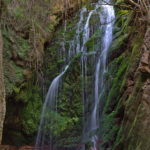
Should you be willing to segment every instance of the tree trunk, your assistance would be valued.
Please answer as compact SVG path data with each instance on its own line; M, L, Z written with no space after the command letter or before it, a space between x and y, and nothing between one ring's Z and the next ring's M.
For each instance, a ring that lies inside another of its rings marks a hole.
M2 141L3 127L3 125L5 117L6 108L5 95L5 88L4 84L3 69L3 43L1 31L0 32L0 145Z

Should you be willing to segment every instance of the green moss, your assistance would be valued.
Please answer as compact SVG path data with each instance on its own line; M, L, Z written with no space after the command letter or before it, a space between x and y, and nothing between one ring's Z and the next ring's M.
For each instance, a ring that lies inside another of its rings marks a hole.
M39 94L40 90L38 86L39 85L29 85L31 84L24 82L26 83L21 84L19 88L18 86L17 93L15 94L17 94L15 98L17 102L18 101L21 101L25 103L31 101L33 100L31 99L37 99L37 101L41 98Z
M11 94L12 92L17 90L17 84L21 83L24 79L23 74L23 70L22 68L15 65L14 62L10 61L8 65L7 61L5 64L5 71L4 69L5 78L6 90L7 94Z
M142 34L140 34L132 41L131 45L132 49L131 47L131 56L129 60L129 64L123 80L121 87L121 90L125 85L126 81L129 76L133 76L131 74L133 73L135 68L138 66L140 58L140 54L139 47L141 46L142 40Z
M20 37L19 37L15 40L17 40L17 44L18 48L17 49L17 53L20 58L25 59L26 58L28 53L30 49L29 41L24 39Z
M97 12L98 13L93 13L89 21L90 26L95 25L99 23L99 18L100 20L99 16L99 13L98 12L102 11L101 10L101 8L99 8L98 7Z
M124 0L117 0L116 3L116 4L120 4L124 2Z
M113 75L111 77L112 82L111 80L111 88L108 95L105 106L104 111L105 112L109 110L109 108L113 107L111 106L114 105L117 101L118 93L120 90L121 85L123 80L121 79L123 79L123 75L125 72L127 68L128 64L128 59L130 58L126 57L126 59L124 55L121 55L121 56L115 59L114 60L110 65L110 71L111 73L109 74ZM110 104L112 103L112 105Z
M132 33L133 29L134 29L133 25L132 27L132 31L130 30L129 29L131 28L130 24L133 18L134 14L135 13L131 10L127 10L117 9L117 20L115 24L115 26L120 27L121 31L124 33L128 32L129 31L131 31Z
M52 119L48 122L53 122L53 124L47 126L45 130L51 130L54 137L55 138L56 137L59 141L59 145L68 146L73 143L70 143L70 139L72 139L75 137L79 137L79 133L82 132L81 121L82 123L82 103L81 86L82 80L81 82L80 67L80 63L81 53L77 53L74 57L70 63L69 67L66 73L64 74L60 92L59 92L57 108L58 112L53 112L52 115ZM53 78L59 73L61 68L65 65L66 61L65 59L64 59L67 52L60 55L60 51L64 53L64 49L62 49L62 44L64 44L66 52L68 50L69 50L70 41L73 40L73 37L75 33L76 18L75 16L75 19L71 19L71 20L67 22L66 31L68 32L64 32L64 27L59 28L54 37L50 45L46 50L46 54L45 61L46 68L45 73L46 71L46 76L49 80L48 79L47 85L48 87ZM63 144L66 143L65 145Z
M60 92L58 105L59 113L63 116L69 118L69 121L64 132L65 133L64 136L61 136L61 140L68 137L68 136L71 138L77 136L79 136L79 132L82 132L81 124L82 120L82 102L81 85L80 66L80 55L78 54L72 61L67 72L65 73L61 90Z
M18 19L22 19L26 16L24 16L25 10L23 7L16 6L15 10L13 16L14 14L14 18L15 17Z
M109 141L110 139L110 141L114 138L114 134L116 134L116 130L118 130L117 124L116 126L115 123L116 125L115 117L116 113L114 110L113 112L109 114L105 114L103 117L102 126L103 124L103 133L104 131L105 135L103 135L103 140L105 141Z
M141 77L139 77L136 81L132 94L130 95L126 103L126 107L129 108L132 104L134 100L138 98L139 95L138 95L141 89L143 83L141 79Z
M136 131L136 133L138 132L139 124L139 118L140 118L142 114L140 113L142 108L139 104L138 100L140 96L140 92L142 85L141 79L140 77L137 79L132 92L131 94L126 101L125 106L125 115L129 115L130 122L126 121L128 120L123 120L122 124L118 133L117 136L114 147L114 150L119 147L122 148L124 147L124 143L128 142L133 144L128 144L128 149L131 150L136 147L135 141L136 141L134 137ZM117 110L119 109L119 105L121 107L123 99L124 98L121 98L116 109ZM136 110L135 108L136 106ZM127 131L129 132L126 132Z
M63 117L60 113L53 111L49 110L47 113L44 117L47 118L46 121L45 130L44 128L45 132L45 133L49 134L50 133L51 135L59 137L65 129L66 130L67 130L68 124L72 123L72 120L73 122L75 118L71 118L64 116Z
M128 116L129 114L129 119L133 118L134 117L135 117L134 119L131 124L130 123L125 124L125 123L129 121L123 120L118 125L118 129L114 130L114 134L115 138L113 140L113 147L110 148L114 150L119 149L124 149L125 145L128 150L130 150L135 149L136 145L132 144L124 145L124 143L132 143L136 142L132 139L136 139L132 136L136 133L134 133L137 129L137 125L139 117L139 115L138 109L136 112L138 115L133 117L134 113L133 107L137 105L138 108L138 102L134 102L140 97L140 92L142 85L142 80L140 77L136 78L136 82L134 84L134 88L128 98L128 96L122 97L123 93L126 88L126 84L128 79L131 79L136 77L132 75L134 75L139 64L140 57L140 53L139 49L142 43L142 35L143 34L139 33L133 37L132 36L132 41L129 41L129 38L132 33L135 33L135 27L129 26L131 21L132 16L133 18L133 13L131 12L128 17L125 15L122 20L118 17L117 27L122 27L121 28L120 32L118 28L115 29L115 38L116 44L115 46L113 42L112 48L113 47L112 53L118 52L115 50L120 50L123 46L127 47L127 51L126 49L123 54L113 60L109 65L111 77L110 84L110 91L106 101L106 104L104 110L104 118L107 118L112 112L116 112L116 116L112 117L111 119L115 122L119 115L119 117L124 117L124 115ZM106 139L108 139L105 144L109 144L110 140L109 135L113 129L109 129L109 124L108 127L106 126L106 130L108 128L110 133L106 136ZM127 11L123 12L118 12L121 14L128 13ZM108 132L104 131L104 135ZM123 22L124 18L127 21ZM117 125L114 123L112 126L113 126ZM128 41L128 45L127 45L126 40ZM132 125L129 128L129 124ZM118 43L116 42L119 41ZM119 43L122 42L121 44ZM125 119L127 118L122 118Z
M20 92L19 91L19 89L18 85L22 83L24 80L24 76L23 74L25 65L24 67L17 66L16 63L19 60L23 64L25 63L25 59L27 58L28 53L30 49L29 42L28 40L24 39L16 34L14 31L9 28L6 30L7 29L2 30L4 42L4 74L5 78L6 90L7 95L10 95L13 91L16 93Z
M126 44L126 42L125 44L127 37L128 39L129 34L127 32L126 34L120 35L119 36L119 37L114 40L110 48L110 51L108 52L112 53L112 52L117 50L122 46Z
M85 46L86 44L87 50L88 52L93 51L98 47L100 47L100 46L98 43L96 46L97 41L99 40L100 41L102 35L102 31L103 30L99 29L96 31L95 32L89 39L86 43Z
M112 85L109 92L107 97L106 99L106 103L104 109L104 113L102 117L103 118L102 123L102 127L101 131L103 135L103 141L104 139L103 145L105 145L105 143L108 143L115 140L116 133L117 133L119 129L119 125L118 127L116 117L117 111L114 109L119 97L118 92L120 92L120 88L122 81L123 75L125 72L128 65L128 58L125 58L124 55L121 55L121 56L117 58L110 64L112 73L112 79L111 83ZM112 149L112 146L111 147Z
M13 97L9 98L7 98L7 108L6 121L8 121L8 122L5 126L4 130L4 134L7 135L7 139L4 140L5 143L19 145L27 144L31 143L30 144L36 139L34 139L37 133L38 128L40 119L42 103L42 98L40 90L38 86L31 83L31 80L30 83L26 83L22 84L19 88L15 88L15 90L13 94ZM13 138L12 140L10 139Z
M102 147L105 147L105 145L109 145L109 149L114 149L113 148L110 143L113 141L115 141L115 146L114 147L120 149L122 148L122 141L124 140L123 131L123 127L118 124L117 123L116 121L118 112L120 107L121 107L121 101L119 93L121 93L122 90L125 84L129 74L133 69L131 70L130 70L132 67L135 68L136 63L137 64L139 56L139 52L137 52L138 48L140 44L136 44L138 40L138 35L132 43L131 44L132 50L128 53L127 51L118 57L113 60L109 65L109 73L110 75L108 79L108 82L110 82L110 87L109 93L106 99L106 103L104 109L104 113L102 117L103 118L102 131L101 131L103 135L104 141ZM112 46L114 50L112 52L120 48L123 44L122 44L127 38L129 34L124 34L126 35L120 36L118 33L118 37L122 43L117 43L117 40L119 39L116 39L116 45L114 46L115 45ZM135 98L136 97L132 98L135 99Z
M4 52L3 57L6 58L10 59L12 56L12 46L11 48L12 44L12 40L11 42L10 37L13 37L11 35L12 31L10 30L2 30L3 37L4 43Z
M4 39L4 57L5 59L9 59L13 57L13 53L17 53L15 54L22 59L26 59L29 51L30 51L30 47L29 42L27 39L22 38L22 37L17 35L14 31L8 28L8 30L4 29L6 30L2 30L3 35Z
M34 87L30 87L30 89L26 89L29 91L25 92L27 91L22 91L23 95L18 95L23 97L21 97L20 98L26 102L25 106L21 111L20 116L22 119L21 118L22 124L22 132L27 135L31 135L29 136L36 134L38 129L41 112L42 100L40 93L39 95L39 91L40 92L38 88L33 86ZM24 97L22 96L26 96Z
M116 148L116 147L120 148L118 147L123 148L121 147L121 143L122 143L124 138L123 131L123 127L121 126L118 131L117 134L116 141L115 139L115 144L113 146L113 150L117 149Z

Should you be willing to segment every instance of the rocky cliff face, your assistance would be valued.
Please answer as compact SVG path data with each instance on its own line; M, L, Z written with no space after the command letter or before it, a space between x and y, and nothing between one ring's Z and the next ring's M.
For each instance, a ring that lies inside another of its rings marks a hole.
M125 94L129 91L131 92L128 99L124 101L126 101L124 106L125 108L124 115L124 119L122 123L123 132L121 133L124 133L123 140L124 138L124 148L122 149L126 149L126 145L130 145L128 146L127 146L129 150L134 149L132 148L139 149L148 150L150 147L149 142L150 144L150 131L149 122L150 124L149 115L150 109L149 105L150 97L150 74L149 70L150 64L149 60L150 56L150 43L147 41L150 41L150 32L149 27L144 35L144 39L142 47L139 49L141 53L141 57L138 66L133 74L133 77L132 84L128 84L127 91L126 89Z
M117 32L114 33L115 36L110 53L110 58L109 65L111 80L109 80L110 85L107 87L111 89L106 99L106 102L103 113L102 126L101 130L103 143L101 144L102 149L125 150L134 150L132 149L141 150L146 150L150 149L150 136L149 120L150 110L149 104L150 98L150 83L149 85L150 76L149 72L150 66L150 31L148 19L148 15L146 20L142 22L141 21L140 17L134 18L136 14L135 12L122 10L117 9L117 16L118 20L114 28L122 26L121 28L122 29L121 33ZM123 21L122 25L119 22L120 18Z
M143 42L142 47L138 49L140 53L140 60L135 69L132 73L132 81L131 79L127 79L126 84L126 89L123 93L122 97L121 98L120 105L122 105L122 109L124 110L123 119L121 123L121 128L122 128L119 134L118 135L121 139L121 141L114 146L114 149L126 149L131 150L133 149L146 150L150 149L150 133L150 126L149 128L150 119L149 121L150 109L149 105L150 99L150 71L149 73L150 65L150 42L149 44L150 38L150 31L148 26L146 33L145 33Z

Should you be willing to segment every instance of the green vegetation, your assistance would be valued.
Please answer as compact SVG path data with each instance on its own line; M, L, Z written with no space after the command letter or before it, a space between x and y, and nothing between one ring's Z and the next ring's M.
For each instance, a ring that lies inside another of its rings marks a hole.
M53 79L60 73L62 68L68 63L66 56L70 48L70 43L74 40L73 38L76 32L76 24L79 18L79 13L73 16L73 12L77 11L79 4L76 4L81 0L70 2L65 4L58 0L55 1L43 0L32 1L28 0L3 0L2 26L2 30L4 45L4 71L6 91L7 111L4 132L3 144L22 145L33 145L35 140L40 120L41 110L43 103L43 97ZM126 7L116 7L116 21L114 27L114 35L112 44L110 48L108 60L108 71L105 76L106 86L105 93L101 96L104 101L104 106L101 112L101 127L89 134L92 136L96 133L100 135L102 142L100 146L102 150L124 150L124 144L128 145L126 150L141 150L142 146L147 148L142 150L148 150L145 138L139 142L134 139L141 136L138 132L140 130L142 119L144 112L141 102L143 89L143 84L148 77L137 70L141 56L140 48L143 42L144 31L137 28L143 23L147 24L138 16L142 15ZM80 59L83 55L79 52L72 60L68 69L64 75L60 87L61 89L58 96L57 111L50 111L44 116L49 118L44 130L49 134L53 135L54 140L59 141L56 145L62 147L72 147L81 142L82 125L83 117L83 101L82 103L83 91L82 86L87 79L86 85L87 99L85 107L88 107L90 112L92 105L93 90L92 86L94 78L93 74L95 68L94 63L96 58L93 52L99 50L101 46L102 29L95 30L94 25L99 21L99 14L94 14L90 20L90 25L92 29L90 38L85 44L87 51L87 76L85 80L81 74L81 66ZM89 10L93 9L93 5L90 5L84 0L84 6ZM85 143L89 150L93 143L89 141ZM117 0L117 4L125 4L123 0ZM81 39L76 39L74 45ZM85 112L88 118L88 112ZM127 84L131 81L131 85ZM143 135L148 133L140 133Z
M139 95L140 88L142 85L140 78L136 80L134 88L131 95L130 94L129 98L126 92L127 80L132 79L136 69L139 63L140 53L139 49L142 43L142 34L138 33L137 35L133 37L133 34L136 32L135 27L131 22L134 15L134 12L127 10L121 10L117 9L117 19L115 24L114 33L114 38L113 43L110 49L109 57L114 59L109 62L108 69L109 67L109 72L107 78L109 93L104 95L107 95L102 117L102 128L99 133L101 134L104 142L100 145L102 149L112 149L114 150L119 149L123 149L125 141L134 139L134 137L130 138L133 133L132 129L137 127L136 123L139 117L138 111L137 114L137 118L134 119L131 125L131 129L128 128L129 124L125 125L126 121L124 118L125 113L130 113L129 117L132 115L133 108L135 104L135 99L138 99ZM130 144L129 149L134 149ZM130 130L129 134L126 132ZM130 41L131 36L132 36L132 40ZM130 139L124 139L128 137ZM128 41L128 44L125 42Z
M92 51L96 51L94 50L98 48L102 45L98 44L96 44L98 40L99 42L100 40L102 35L101 31L102 33L101 29L99 29L96 31L95 32L92 36L86 43L85 46L86 44L87 50L88 52Z
M23 73L25 68L24 68L25 66L24 65L27 58L28 53L30 50L30 48L28 40L26 40L16 35L13 31L9 29L10 30L3 30L4 44L4 67L5 65L4 71L6 87L6 92L7 94L11 94L12 92L17 90L17 84L19 84L23 82L24 81L24 77Z
M31 143L33 142L38 130L39 123L41 111L42 101L41 93L39 88L37 85L33 85L30 83L26 83L28 82L24 83L18 88L17 86L16 90L15 88L13 93L14 97L12 99L11 96L8 100L7 111L6 117L9 121L8 124L5 125L4 132L7 136L7 139L4 138L5 141L11 144L11 142L16 144L17 145L21 145L27 143ZM17 130L17 132L13 132L16 130ZM16 120L15 122L13 121ZM10 127L11 125L11 129Z

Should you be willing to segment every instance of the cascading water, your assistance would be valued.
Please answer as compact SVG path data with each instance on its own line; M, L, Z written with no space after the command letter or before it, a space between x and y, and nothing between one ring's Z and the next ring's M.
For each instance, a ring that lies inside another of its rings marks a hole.
M100 117L98 114L99 111L97 110L99 107L99 100L101 99L101 95L102 95L105 88L104 78L107 71L106 65L106 61L108 53L109 48L112 41L112 37L113 25L115 17L114 9L113 6L109 5L107 5L105 4L110 2L107 0L106 3L103 2L101 3L102 7L101 5L102 10L100 14L100 19L102 26L104 34L103 35L102 40L101 53L99 56L98 61L96 65L95 78L95 86L94 91L95 89L94 96L94 107L92 112L91 121L91 130L95 130L99 128ZM92 140L94 144L93 150L96 150L96 144L98 139L97 135L94 135L92 138Z
M46 97L45 100L42 110L41 119L39 128L38 133L36 140L35 148L36 147L41 147L45 144L49 145L49 147L52 147L50 141L50 139L51 137L47 139L47 135L46 131L47 132L45 127L47 123L50 123L49 126L50 124L51 126L51 122L49 122L51 118L49 118L49 114L47 117L48 110L52 111L55 107L54 106L57 100L59 84L60 80L64 74L67 70L69 66L67 65L64 70L64 71L59 74L52 82L50 86Z
M93 35L90 35L91 30L90 25L90 20L95 14L99 15L99 26L96 26L96 28L100 28L100 29L103 33L100 41L97 42L101 42L101 46L97 49L95 49L96 56L95 57L95 73L93 74L94 78L94 81L92 86L94 90L93 95L92 101L93 105L92 110L86 107L85 102L86 104L88 95L84 94L83 99L85 107L84 109L89 109L90 113L90 117L88 116L84 124L83 142L87 141L91 139L91 140L93 144L93 149L96 150L96 144L98 139L98 135L96 134L96 130L100 127L99 122L100 124L100 119L98 107L99 109L99 102L104 91L105 87L104 78L105 78L105 74L107 71L106 62L109 48L112 41L112 37L113 25L115 17L114 9L112 5L107 5L108 2L109 4L109 0L108 0L104 2L100 1L95 5L95 9L91 10L88 15L84 28L83 33L83 43L81 51L83 52L82 61L82 72L84 84L83 83L84 92L87 93L87 66L87 55L84 54L88 51L86 51L86 43L90 38Z
M52 124L53 123L51 117L53 116L49 115L52 113L49 111L55 111L56 108L57 110L57 105L56 107L58 94L60 80L67 70L69 66L69 65L67 65L64 70L58 76L54 78L50 86L46 96L45 101L43 105L41 117L40 123L36 140L35 148L38 150L39 148L44 150L45 149L44 145L48 145L48 149L53 149L52 140L52 138L51 133L47 133L48 131L50 132L50 130L46 129L47 124L48 125L51 126ZM68 51L67 58L63 58L68 61L70 65L72 58L76 55L76 54L80 52L80 47L79 34L82 30L83 16L84 14L87 10L84 8L81 10L79 23L77 24L76 35L72 41L70 43L70 47ZM64 43L62 45L62 49L65 50ZM75 41L79 41L77 43L76 49L75 46Z
M75 35L71 41L70 40L70 45L68 51L65 47L65 43L63 43L63 50L67 51L67 54L64 59L68 61L66 63L70 64L72 60L76 54L81 53L81 67L82 79L83 85L82 83L83 101L83 112L84 116L83 125L83 143L90 140L93 144L92 148L94 150L98 149L96 148L98 137L96 130L100 127L99 122L100 122L99 109L100 100L105 88L105 75L107 71L107 67L106 65L108 52L112 39L113 24L115 17L114 9L112 5L106 5L110 2L107 0L104 2L100 0L100 1L95 4L93 4L94 8L88 12L87 8L82 8L80 12L79 22L77 22ZM47 130L47 125L51 126L51 122L52 118L47 114L51 111L55 111L57 102L59 83L62 77L68 69L69 65L67 65L63 72L60 73L52 82L49 88L43 107L39 129L36 141L36 147L40 147L44 145L51 145L51 141L50 134L52 133L47 133L48 129ZM98 46L91 51L88 51L87 47L87 43L97 30L102 32L100 38L95 42ZM91 87L91 92L89 95L88 84L88 75L89 73L88 68L88 64L91 59L92 65L93 70L91 74L92 78ZM94 18L96 15L98 19L96 24L91 27L90 20ZM89 105L92 106L89 109Z

